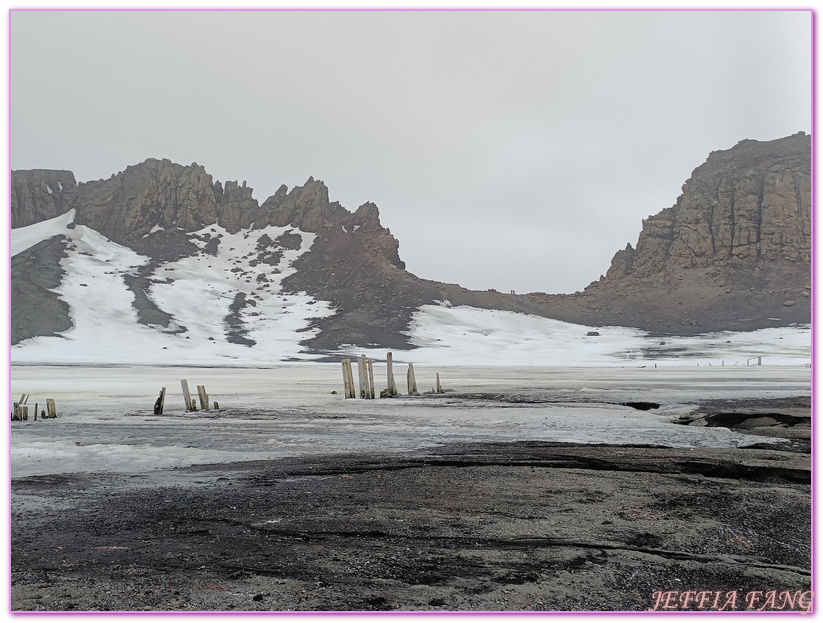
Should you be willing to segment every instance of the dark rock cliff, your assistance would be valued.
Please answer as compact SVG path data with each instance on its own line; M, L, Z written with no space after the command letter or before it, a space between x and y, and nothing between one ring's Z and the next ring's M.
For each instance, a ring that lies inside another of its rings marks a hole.
M675 205L645 219L636 246L617 251L605 276L589 285L582 293L564 296L533 295L549 316L595 324L633 326L661 333L692 333L721 330L744 330L811 322L811 137L801 132L786 138L764 142L745 140L728 150L712 152L704 163L693 171Z
M683 192L674 206L644 220L636 249L630 246L616 255L605 277L620 278L630 275L646 276L668 268L698 268L716 265L743 267L762 261L789 261L800 265L809 263L811 258L811 144L809 135L800 133L784 139L767 142L745 140L730 150L713 152L684 185Z
M28 171L11 171L10 205L11 227L18 228L53 218L70 210L73 206L77 186L73 173L69 171L51 170L32 170Z

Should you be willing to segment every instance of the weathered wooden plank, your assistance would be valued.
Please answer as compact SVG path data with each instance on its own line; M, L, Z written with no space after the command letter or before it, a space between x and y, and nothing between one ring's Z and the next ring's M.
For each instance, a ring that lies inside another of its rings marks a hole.
M344 380L344 387L345 391L344 396L346 399L351 398L355 398L356 396L350 359L342 359L342 365Z
M392 396L396 396L400 392L398 392L393 372L393 356L390 351L387 355L387 387L388 395Z
M365 356L360 356L357 361L358 365L358 375L359 391L359 395L361 399L367 399L367 371L365 361Z
M417 389L416 381L414 371L413 364L409 363L407 374L407 388L409 396L419 395Z
M183 379L181 382L182 389L184 397L185 407L186 411L192 410L192 401L188 385L187 380Z
M203 385L198 385L197 387L198 395L200 403L200 409L208 411L209 409L209 401L205 386Z
M375 391L373 369L373 364L372 360L368 360L368 367L369 389L370 399L375 399Z

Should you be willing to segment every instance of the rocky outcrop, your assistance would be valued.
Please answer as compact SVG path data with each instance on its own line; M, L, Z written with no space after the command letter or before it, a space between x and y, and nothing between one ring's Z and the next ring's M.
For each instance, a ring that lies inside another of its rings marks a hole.
M129 167L108 179L79 185L76 223L92 227L113 241L126 245L158 229L170 232L179 230L193 231L216 222L218 216L215 190L211 176L206 173L203 167L196 164L186 167L164 160L149 159L141 164Z
M713 152L684 185L683 192L674 206L644 220L636 249L629 246L614 257L606 278L617 279L630 275L648 276L669 268L690 269L714 266L744 267L762 261L785 261L808 265L811 256L811 139L807 134L799 133L788 138L766 142L747 140L728 150Z
M318 234L310 251L295 262L296 273L284 280L283 285L287 290L306 292L317 298L331 302L338 312L334 316L317 320L315 326L320 329L319 335L308 341L306 345L319 350L334 350L342 343L363 345L379 344L392 348L407 348L407 330L413 313L421 305L434 302L440 296L436 286L405 271L405 265L399 257L399 244L390 231L380 224L378 206L369 202L362 205L353 213L328 199L328 190L323 182L309 178L305 185L286 193L284 186L262 206L266 222L278 226L291 226Z
M302 187L295 187L291 192L287 192L286 185L281 186L275 194L264 202L262 206L263 218L266 224L280 226L291 225L307 232L320 232L325 229L335 226L350 217L350 213L337 202L330 202L328 189L322 181L316 181L311 176Z
M60 170L20 170L11 172L10 204L11 228L18 228L53 218L70 210L73 206L77 186L73 172Z
M77 210L75 223L90 226L115 242L130 246L153 232L163 231L170 236L180 231L191 232L217 222L233 233L251 225L261 214L260 206L252 196L252 188L234 182L216 183L201 165L184 166L165 160L150 159L130 167L108 179L76 184L72 172L39 170L12 172L11 211L13 229L58 216L73 208Z
M214 184L216 204L217 222L231 233L250 227L254 224L262 226L262 216L263 212L258 205L257 201L252 196L253 189L244 182L240 185L235 181L227 181L223 187L219 181Z

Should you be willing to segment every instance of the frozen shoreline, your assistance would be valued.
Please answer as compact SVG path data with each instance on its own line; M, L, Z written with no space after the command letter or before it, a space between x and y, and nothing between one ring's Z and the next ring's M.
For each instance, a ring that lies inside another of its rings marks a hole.
M56 399L59 416L56 420L11 422L11 473L14 478L40 474L104 471L134 473L205 463L221 463L352 452L414 453L428 447L457 442L542 441L568 443L646 444L673 447L741 447L765 440L720 428L706 429L673 424L670 418L689 412L700 401L710 399L772 398L810 394L810 369L798 366L643 368L535 368L446 366L415 366L419 390L427 391L439 371L444 386L457 392L513 395L529 398L529 404L460 398L450 396L371 400L343 400L341 367L336 364L300 364L252 368L17 366L11 368L12 400L28 392L28 404L44 405L46 398ZM186 378L192 391L205 384L210 400L219 402L220 411L185 413L179 379ZM161 386L167 387L165 415L153 416L152 407ZM641 412L619 403L648 400L662 405L659 409ZM375 386L384 386L384 366L375 365ZM395 364L395 375L402 380L402 366Z

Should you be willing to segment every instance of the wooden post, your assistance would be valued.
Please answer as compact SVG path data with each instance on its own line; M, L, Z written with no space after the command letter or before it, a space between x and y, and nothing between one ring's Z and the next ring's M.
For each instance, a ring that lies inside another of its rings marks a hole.
M412 363L409 363L409 367L407 373L407 381L408 395L411 396L418 395L417 387L416 382L414 371Z
M351 398L356 398L356 394L354 386L353 377L350 359L342 359L342 365L345 391L344 396L346 399Z
M346 365L346 371L348 379L349 388L350 388L349 398L356 398L356 392L353 378L353 374L352 369L351 360L349 359Z
M348 378L346 370L346 364L348 360L344 358L341 362L342 373L344 384L344 398L349 398L349 387Z
M162 388L154 404L153 411L153 415L161 415L163 412L163 407L165 388Z
M28 406L24 405L21 407L22 413L22 420L28 420Z
M209 409L209 404L208 395L206 392L205 386L199 384L197 387L200 404L201 409L208 411Z
M53 399L47 399L46 402L48 414L48 418L57 418L57 412L55 402Z
M19 419L19 412L20 408L18 402L14 402L13 405L13 409L11 419L13 421L18 421Z
M359 396L362 400L367 398L367 372L365 354L357 359L358 369Z
M34 416L34 421L37 421L38 413L38 403L35 403Z
M192 401L187 381L186 379L181 380L181 385L184 397L185 407L186 411L191 411Z
M364 354L362 358L363 363L364 379L364 386L366 398L370 399L374 398L373 392L371 388L370 376L369 371L369 362Z
M368 369L369 387L369 394L371 399L375 399L375 392L374 381L372 360L368 360L367 365Z
M436 376L436 393L439 394L443 393L443 392L440 380L439 373L437 373Z
M166 392L166 387L162 387L161 389L160 396L160 414L163 414L164 408L164 404Z
M392 362L393 361L391 351L387 355L387 387L389 395L394 396L398 395L398 391L396 385L393 373Z

